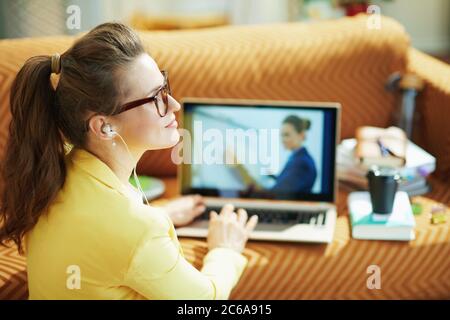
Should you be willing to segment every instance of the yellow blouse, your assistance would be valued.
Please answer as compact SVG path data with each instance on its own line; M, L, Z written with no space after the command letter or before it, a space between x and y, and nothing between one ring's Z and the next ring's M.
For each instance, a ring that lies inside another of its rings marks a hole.
M239 279L247 263L247 258L231 249L217 248L210 251L205 255L203 268L199 271L186 261L172 222L163 210L145 205L131 194L129 189L122 183L107 165L86 150L75 148L66 156L67 178L55 201L50 206L48 214L42 215L36 225L26 236L27 269L30 299L227 299L232 289Z

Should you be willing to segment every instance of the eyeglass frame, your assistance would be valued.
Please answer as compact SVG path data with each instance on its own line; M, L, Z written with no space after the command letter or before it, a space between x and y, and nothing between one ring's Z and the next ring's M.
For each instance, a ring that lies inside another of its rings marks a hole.
M112 114L113 116L135 108L143 105L150 102L155 102L156 111L160 117L164 117L166 115L169 108L168 103L169 105L168 97L171 93L170 85L168 77L168 72L164 70L160 70L164 78L164 83L156 90L155 94L149 97L143 98L126 103L118 108L119 111ZM162 103L165 108L163 115L161 112L159 107L158 98L159 94L164 91L162 90L166 90L166 94L161 96ZM89 122L93 115L88 119L86 121L86 131L90 130L89 129Z

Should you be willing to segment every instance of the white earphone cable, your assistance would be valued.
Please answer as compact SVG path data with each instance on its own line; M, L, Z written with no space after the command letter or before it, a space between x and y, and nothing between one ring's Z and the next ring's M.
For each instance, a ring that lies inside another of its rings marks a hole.
M144 198L146 202L146 204L150 206L149 202L142 188L136 172L136 166L134 166L133 169L133 176L136 184L141 194ZM134 161L133 157L129 149L127 144L120 134L117 132L110 129L110 133L113 133L113 136L116 135L119 137L124 144L128 154L129 154L130 158ZM177 244L178 248L178 255L180 256L182 252L181 244L179 243ZM174 222L170 219L168 215L165 215L165 217L169 223L170 226Z
M147 205L150 205L148 200L142 188L139 180L137 176L136 170L136 166L134 166L133 169L133 175L134 179L139 191L141 192L141 194L145 200ZM118 132L114 131L114 134L118 136L124 144L127 151L133 162L134 160L134 159L126 143L122 137Z

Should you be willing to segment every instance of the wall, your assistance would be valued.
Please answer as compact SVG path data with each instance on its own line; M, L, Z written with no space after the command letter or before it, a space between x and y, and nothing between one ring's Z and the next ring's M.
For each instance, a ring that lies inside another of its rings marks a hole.
M436 54L450 54L450 0L394 0L392 1L377 1L381 8L381 13L394 18L404 25L406 30L410 34L413 46L425 52Z
M146 12L150 14L176 14L229 13L231 24L251 24L285 22L293 18L302 2L298 0L126 0L29 0L1 0L0 5L0 37L15 37L72 33L88 30L101 22L115 20L126 21L135 11ZM450 55L450 0L371 0L381 7L381 13L394 18L403 24L411 37L413 46L426 52L441 55ZM66 30L64 20L67 16L65 9L69 4L75 4L81 7L81 30Z

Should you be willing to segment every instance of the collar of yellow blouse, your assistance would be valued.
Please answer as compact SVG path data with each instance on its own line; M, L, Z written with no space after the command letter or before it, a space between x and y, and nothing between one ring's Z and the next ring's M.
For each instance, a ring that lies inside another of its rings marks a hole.
M81 148L73 148L66 156L66 160L71 162L105 185L116 190L126 196L130 195L126 185L124 185L109 167L102 161L93 154L86 150Z

